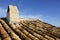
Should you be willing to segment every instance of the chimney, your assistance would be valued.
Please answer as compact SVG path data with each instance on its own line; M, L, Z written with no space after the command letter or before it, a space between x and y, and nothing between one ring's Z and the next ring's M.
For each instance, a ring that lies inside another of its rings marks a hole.
M19 23L19 13L18 15L19 12L16 6L10 5L8 6L7 15L7 19L9 23L9 24L14 23Z

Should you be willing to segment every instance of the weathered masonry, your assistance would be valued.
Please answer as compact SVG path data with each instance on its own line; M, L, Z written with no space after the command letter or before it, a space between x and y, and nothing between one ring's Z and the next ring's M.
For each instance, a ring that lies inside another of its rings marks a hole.
M12 5L9 5L8 8L7 15L7 19L10 24L13 23L19 23L19 19L18 14L19 13L17 7Z

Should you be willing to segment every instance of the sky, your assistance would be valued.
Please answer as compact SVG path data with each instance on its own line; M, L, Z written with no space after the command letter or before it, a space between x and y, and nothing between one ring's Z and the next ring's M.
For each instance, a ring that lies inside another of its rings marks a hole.
M60 0L0 0L0 19L2 17L6 17L7 15L7 11L8 5L13 5L17 6L17 7L19 11L19 17L22 18L34 18L39 19L50 24L54 25L58 27L60 27Z

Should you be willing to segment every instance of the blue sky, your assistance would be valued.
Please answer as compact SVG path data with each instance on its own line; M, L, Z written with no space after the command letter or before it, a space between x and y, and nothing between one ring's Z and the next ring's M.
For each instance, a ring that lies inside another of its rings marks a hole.
M7 10L7 8L9 4L14 5L16 5L18 7L19 13L19 17L22 18L36 18L48 23L49 23L56 26L60 27L60 0L0 0L0 17L6 17L7 12L6 14Z

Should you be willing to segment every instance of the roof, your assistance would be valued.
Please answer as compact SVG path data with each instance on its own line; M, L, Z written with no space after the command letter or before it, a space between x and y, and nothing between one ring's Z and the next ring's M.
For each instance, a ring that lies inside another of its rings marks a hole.
M11 23L13 24L8 24L7 20L5 19L0 19L0 33L1 31L0 36L0 40L60 40L60 29L59 29L56 27L50 24L46 23L43 22L39 20L29 21L20 21L20 23L19 24L15 24Z

